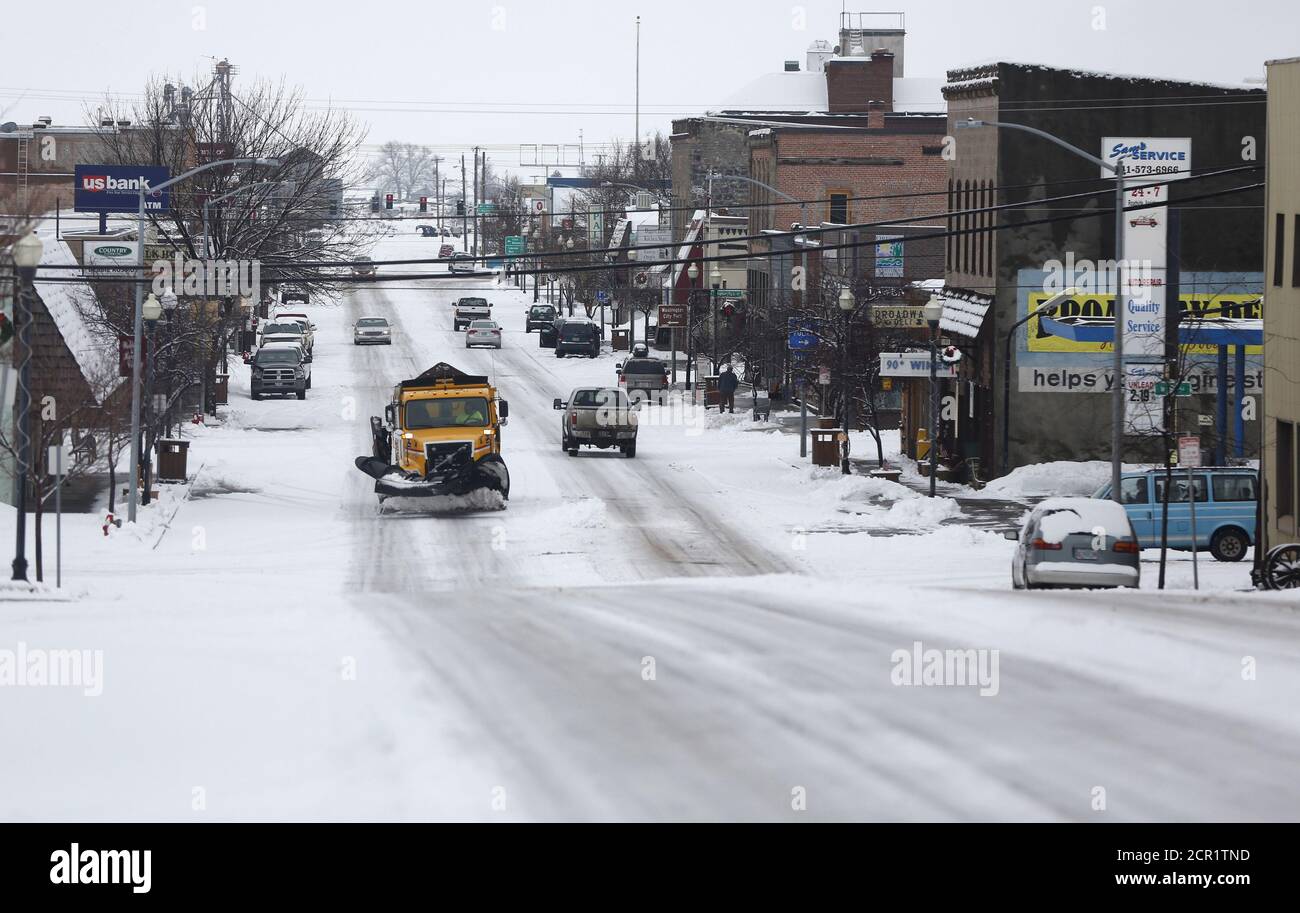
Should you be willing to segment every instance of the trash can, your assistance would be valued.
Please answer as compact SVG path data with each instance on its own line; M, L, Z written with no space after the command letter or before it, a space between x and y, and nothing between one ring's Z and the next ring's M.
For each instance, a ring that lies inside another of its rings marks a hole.
M812 461L815 466L837 466L840 462L840 445L838 439L839 429L832 427L821 427L809 430L812 438Z
M157 481L162 482L184 482L187 478L187 453L190 441L174 439L161 439L157 442L158 454Z
M753 413L753 420L756 421L762 420L767 421L770 416L770 396L767 391L756 388L753 395L754 404Z
M704 378L704 388L705 392L704 401L705 408L718 407L720 400L720 393L718 385L719 379L719 375L706 375Z
M611 346L614 351L625 351L629 350L630 331L626 329L613 329L611 333Z
M215 376L214 387L215 405L228 405L229 374L219 372Z

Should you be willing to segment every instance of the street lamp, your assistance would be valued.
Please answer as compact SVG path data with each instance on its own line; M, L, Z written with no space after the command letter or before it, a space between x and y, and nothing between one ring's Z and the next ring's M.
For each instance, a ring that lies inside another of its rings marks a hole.
M944 308L943 299L933 295L923 308L924 317L930 329L930 411L931 415L929 449L929 496L933 498L936 494L938 441L940 425L940 403L937 371L939 327Z
M842 425L841 468L844 475L850 475L849 448L849 433L850 427L849 412L851 395L848 374L848 350L850 335L851 317L856 305L855 298L849 286L845 284L838 295L838 303L842 318L840 370L842 391L842 404L843 414Z
M692 392L692 370L694 358L693 343L693 321L694 303L696 299L697 285L701 272L696 262L691 262L687 270L690 286L688 297L687 341L688 347L686 369L686 389Z
M1123 331L1125 298L1123 281L1125 184L1126 169L1122 158L1112 163L1087 152L1045 131L1021 124L969 119L955 123L956 128L976 128L989 127L1022 131L1043 138L1113 174L1115 178L1115 238L1116 290L1114 311L1113 366L1115 377L1112 400L1111 464L1111 496L1118 504L1121 490L1123 425L1125 420Z
M722 281L722 275L716 263L714 263L709 276L711 287L711 307L713 320L712 337L712 372L716 377L719 373L718 350L718 307L717 300Z
M27 563L25 552L27 482L31 459L30 416L31 407L30 386L30 332L31 316L26 296L33 288L35 276L43 254L43 243L36 233L32 231L11 245L11 255L17 270L18 280L15 284L14 317L17 349L19 356L15 430L17 449L16 523L15 555L12 566L12 580L27 582Z
M141 186L138 193L137 228L137 270L133 327L131 426L131 467L140 467L141 364L145 271L144 255L146 238L145 233L146 195L157 195L170 186L211 168L247 164L277 168L280 164L278 159L245 157L216 160L202 164L162 183L152 186ZM138 479L133 479L128 491L128 521L136 522L138 498Z
M1008 471L1009 463L1010 393L1010 380L1012 365L1011 355L1014 337L1018 329L1036 316L1040 317L1047 316L1055 312L1063 301L1079 293L1077 288L1071 287L1055 294L1046 300L1035 310L1013 324L1006 334L1004 352L1003 405L1003 431L1000 463L1003 475Z

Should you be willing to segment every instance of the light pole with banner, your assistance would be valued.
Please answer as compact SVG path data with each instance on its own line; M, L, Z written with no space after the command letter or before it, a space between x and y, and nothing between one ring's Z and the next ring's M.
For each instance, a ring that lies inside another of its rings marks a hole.
M700 277L700 267L693 261L687 269L689 283L686 327L687 345L686 378L686 390L693 391L692 382L692 370L694 358L693 339L693 313L697 290L697 283Z
M244 164L278 167L280 163L277 159L259 158L230 158L205 163L156 185L147 186L142 183L138 190L137 229L137 270L133 325L131 423L131 462L132 472L139 473L141 450L141 364L145 271L144 257L146 234L145 229L146 195L160 195L163 190L181 181L212 168ZM128 522L135 522L139 497L139 478L137 474L128 487Z
M851 389L848 374L848 352L852 314L856 306L855 298L849 286L845 285L841 289L838 298L838 303L842 319L840 364L842 408L843 413L841 451L842 455L841 466L843 475L849 475L851 471L849 459L849 445Z
M929 495L932 499L936 495L938 442L940 427L940 403L938 379L937 375L939 327L943 312L943 299L931 296L924 307L924 316L930 330L930 433L928 460L929 460Z

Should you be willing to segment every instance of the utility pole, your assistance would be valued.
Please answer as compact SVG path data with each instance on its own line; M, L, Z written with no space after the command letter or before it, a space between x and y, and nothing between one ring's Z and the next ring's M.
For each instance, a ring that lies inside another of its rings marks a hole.
M466 217L468 210L468 184L466 178L466 171L464 157L462 153L461 158L462 188L462 235L464 243L468 245L468 221Z
M435 155L433 161L435 174L434 187L434 194L435 212L437 213L439 229L441 227L441 205L439 191L440 186L439 171L439 167L442 157Z
M478 215L479 191L479 146L474 147L474 186L473 184L474 195L475 237L472 252L476 257L478 253L479 225L477 219Z
M634 128L635 156L633 162L633 180L637 180L639 175L641 154L641 140L639 130L639 59L640 37L640 17L638 14L636 21L635 81Z

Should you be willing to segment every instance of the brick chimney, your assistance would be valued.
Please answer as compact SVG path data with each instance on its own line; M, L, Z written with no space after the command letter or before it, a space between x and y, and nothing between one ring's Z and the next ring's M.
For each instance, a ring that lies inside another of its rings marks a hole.
M894 56L889 50L880 49L873 51L869 57L858 47L847 56L833 58L826 63L828 111L834 114L874 114L869 119L869 126L883 126L883 113L893 111Z

